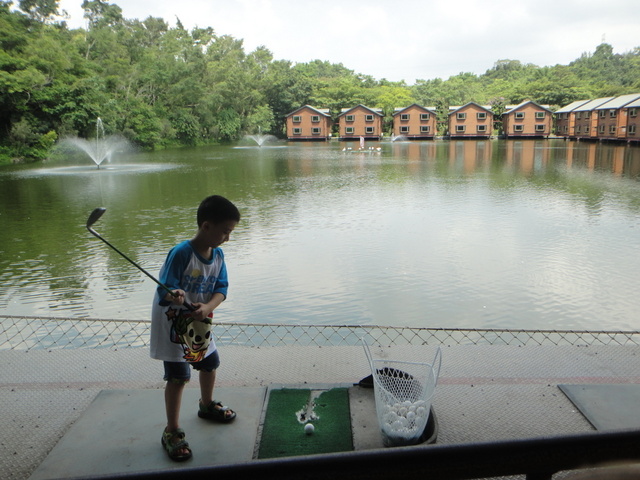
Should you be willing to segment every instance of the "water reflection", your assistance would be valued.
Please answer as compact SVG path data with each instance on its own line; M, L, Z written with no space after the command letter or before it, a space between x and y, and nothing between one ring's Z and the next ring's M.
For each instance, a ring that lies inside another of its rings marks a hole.
M640 263L636 250L640 239L640 149L634 146L549 140L378 142L380 152L342 152L349 142L298 143L275 149L216 147L134 154L93 175L73 173L70 165L8 167L0 170L0 272L10 281L0 295L0 309L8 314L147 319L153 284L89 235L83 225L89 212L97 206L108 207L110 214L100 233L151 272L157 272L169 248L195 231L194 209L203 196L217 192L235 200L244 217L225 249L233 282L229 297L219 314L221 319L240 322L374 324L446 327L578 328L640 329L636 316L640 304L633 285Z

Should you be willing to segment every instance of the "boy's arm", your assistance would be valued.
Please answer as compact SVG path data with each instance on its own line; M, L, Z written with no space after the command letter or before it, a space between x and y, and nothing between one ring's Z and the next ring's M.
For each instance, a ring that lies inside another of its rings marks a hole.
M202 320L207 317L226 299L228 286L228 279L226 266L223 256L223 261L216 283L214 291L211 298L208 302L201 304L196 304L197 308L195 314L201 311L202 317L197 319ZM221 251L218 254L223 255Z
M192 315L198 320L203 320L209 316L226 298L222 293L216 292L207 303L195 304L196 310Z
M175 293L172 294L163 289L160 290L166 293L164 297L160 303L165 305L171 303L178 305L183 305L185 302L185 293L182 289L177 289L171 290Z
M158 286L157 290L161 305L166 306L173 302L175 304L183 304L185 299L185 293L181 288L181 279L185 268L189 260L189 257L186 251L178 245L169 252L160 272L159 281L170 289L178 294L178 296L174 296L170 294L163 288Z

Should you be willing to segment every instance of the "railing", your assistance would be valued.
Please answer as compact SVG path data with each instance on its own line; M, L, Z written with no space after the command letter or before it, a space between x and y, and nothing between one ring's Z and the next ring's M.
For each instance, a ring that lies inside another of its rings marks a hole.
M235 478L244 476L263 479L331 479L336 478L399 479L406 480L416 478L457 479L485 478L512 475L526 475L528 480L550 479L555 472L585 468L611 461L640 461L640 431L622 431L485 443L405 447L253 461L241 464L165 470L92 477L98 479L155 479L187 477L193 480L203 478ZM480 329L452 329L372 326L328 325L219 324L214 327L217 341L220 345L261 346L339 346L358 345L363 336L380 345L433 345L590 346L640 347L640 331L600 331ZM101 320L14 316L0 316L0 348L17 350L140 347L148 345L150 324L142 321Z
M283 346L288 345L311 346L331 346L358 345L361 338L365 336L375 342L384 345L518 345L593 346L597 345L640 346L640 332L634 331L519 330L513 329L457 329L353 325L229 324L215 324L214 331L218 345L265 346ZM0 349L30 350L35 349L100 348L120 348L148 346L150 322L140 321L93 319L75 319L48 317L0 316Z
M282 480L373 479L396 480L424 479L455 480L521 475L526 475L527 480L550 480L553 474L562 471L588 468L611 462L640 462L640 431L620 432L598 433L500 442L439 446L390 448L382 450L377 450L259 460L240 464L164 470L91 477L84 477L95 479L121 479L152 480L186 478L190 480L252 478Z

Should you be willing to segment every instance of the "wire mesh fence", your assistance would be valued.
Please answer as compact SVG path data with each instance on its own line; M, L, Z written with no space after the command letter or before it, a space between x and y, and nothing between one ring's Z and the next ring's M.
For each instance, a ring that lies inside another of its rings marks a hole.
M513 329L458 329L357 325L244 324L230 323L214 325L214 333L218 344L256 347L293 345L302 346L357 346L362 338L384 345L505 345L516 346L535 345L582 346L603 345L640 346L640 331L525 330ZM50 317L0 316L0 350L15 350L143 347L149 345L150 323L146 321L101 319L77 319Z

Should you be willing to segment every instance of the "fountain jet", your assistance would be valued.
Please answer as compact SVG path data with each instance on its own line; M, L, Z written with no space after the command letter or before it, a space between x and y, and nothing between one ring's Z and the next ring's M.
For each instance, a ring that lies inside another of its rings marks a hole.
M256 134L252 135L246 135L245 138L249 139L255 142L258 146L259 147L261 147L266 143L270 141L277 140L275 139L277 138L272 135L259 134Z
M95 139L71 138L63 139L62 145L71 146L86 153L93 161L99 169L103 162L109 162L113 154L118 151L125 149L129 147L129 142L124 138L117 136L106 136L102 119L98 118L96 124L96 135Z

